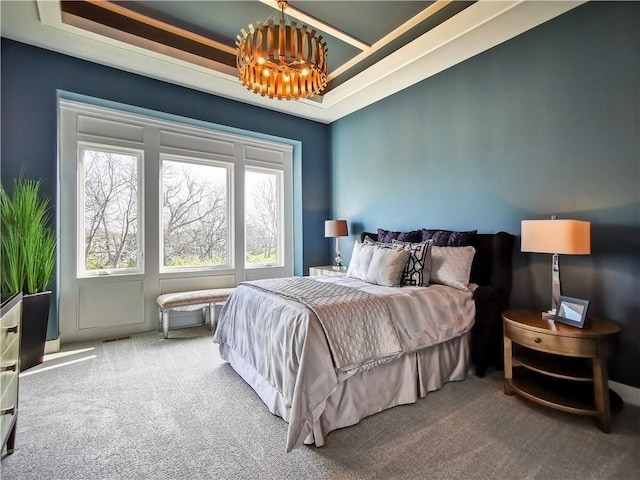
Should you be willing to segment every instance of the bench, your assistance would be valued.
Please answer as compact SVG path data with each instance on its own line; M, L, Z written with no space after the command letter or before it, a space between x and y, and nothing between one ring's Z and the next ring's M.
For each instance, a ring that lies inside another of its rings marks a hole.
M172 310L181 311L203 309L204 313L203 323L208 323L213 331L216 325L215 310L215 305L225 302L235 289L233 288L216 288L218 289L199 290L165 294L158 296L156 301L159 314L159 325L162 330L164 339L168 339L169 323L169 312Z

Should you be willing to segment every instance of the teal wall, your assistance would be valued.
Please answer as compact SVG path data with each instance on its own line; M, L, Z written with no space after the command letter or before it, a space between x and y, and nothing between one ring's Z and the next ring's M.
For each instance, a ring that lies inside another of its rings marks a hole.
M57 193L56 173L57 159L57 95L63 91L131 106L135 109L148 109L172 118L181 117L251 132L295 140L299 155L294 161L294 184L295 274L307 273L310 265L324 264L328 261L327 250L328 241L324 237L324 220L330 217L330 194L329 129L327 125L256 107L88 62L3 38L1 53L1 177L3 185L9 186L14 178L24 173L25 177L42 180L44 192L56 199ZM54 340L58 335L57 309L53 305L51 313L47 337Z
M57 92L61 90L255 132L290 138L302 142L302 162L294 172L300 200L296 212L296 273L306 273L309 265L326 264L332 257L333 243L323 238L323 221L333 216L350 219L351 238L340 240L347 262L353 241L362 229L433 227L458 229L477 228L484 233L505 230L518 235L522 219L547 218L550 214L592 222L592 256L561 258L564 294L589 299L592 312L615 320L622 328L619 352L610 363L612 379L640 387L640 6L632 2L589 2L512 40L328 126L277 113L2 39L1 64L1 172L3 186L24 169L26 176L43 179L45 192L56 195ZM516 244L512 306L548 308L550 293L550 255L520 253ZM57 324L55 317L47 337L56 338Z
M485 233L503 230L520 235L520 220L549 218L550 214L592 222L592 255L560 258L563 294L591 300L590 312L610 318L622 327L619 352L610 362L612 379L640 387L640 4L631 2L590 2L448 70L331 124L334 215L350 221L351 237L341 243L348 262L351 245L361 231L380 227L399 230L423 227L478 230ZM551 255L521 253L518 241L516 245L512 307L549 308Z

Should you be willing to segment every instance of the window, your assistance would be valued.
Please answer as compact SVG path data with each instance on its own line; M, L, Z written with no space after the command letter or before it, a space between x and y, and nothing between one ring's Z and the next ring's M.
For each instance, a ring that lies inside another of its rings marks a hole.
M283 229L282 172L268 169L249 168L245 169L245 263L247 267L278 265L283 265Z
M117 282L143 282L146 295L154 289L186 289L214 284L232 284L243 280L293 275L293 147L283 142L203 127L156 117L60 99L60 263L66 284L75 286L93 282L103 287L105 275L118 276Z
M236 285L242 281L293 275L294 252L293 163L295 145L300 143L185 119L170 120L162 113L125 111L115 104L111 108L60 97L59 101L58 210L58 309L60 336L66 342L123 335L157 328L157 311L153 299L164 293L196 290ZM188 312L173 319L183 325L201 321L197 312Z
M229 212L230 182L232 167L230 164L162 155L161 159L162 163L162 267L168 269L180 269L192 267L227 267L231 265L230 218Z
M88 144L79 144L78 167L79 177L78 246L84 247L78 249L78 276L84 276L112 273L137 273L143 271L141 230L142 218L140 205L142 152Z
M157 312L153 299L163 293L196 290L236 285L243 281L294 275L293 162L295 142L209 125L183 118L179 121L165 119L165 115L126 111L60 97L59 106L58 268L60 335L67 341L121 335L156 328ZM197 313L181 315L177 322L199 321Z

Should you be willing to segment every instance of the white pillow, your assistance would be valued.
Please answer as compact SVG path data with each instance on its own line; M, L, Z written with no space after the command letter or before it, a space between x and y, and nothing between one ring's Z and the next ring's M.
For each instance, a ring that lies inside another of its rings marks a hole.
M457 247L444 247L432 246L431 251L431 257L432 261L431 270L430 282L442 284L464 291L468 291L468 287L472 262L475 254L475 248L471 246Z
M374 252L366 276L365 281L374 284L386 286L399 286L401 282L403 272L410 254L409 251L403 248L373 247Z
M366 281L366 277L373 254L374 249L373 245L363 244L359 242L356 242L353 249L352 256L350 260L346 276L348 277L355 278Z

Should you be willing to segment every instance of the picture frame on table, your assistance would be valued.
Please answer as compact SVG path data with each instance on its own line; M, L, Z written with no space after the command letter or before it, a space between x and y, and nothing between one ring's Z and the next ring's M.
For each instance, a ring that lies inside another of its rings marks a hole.
M555 322L558 322L579 328L583 328L586 319L589 302L590 301L561 295L559 299L558 305L554 319Z

